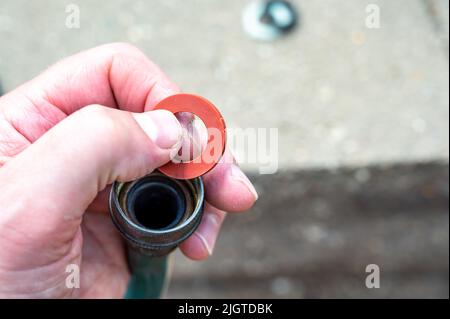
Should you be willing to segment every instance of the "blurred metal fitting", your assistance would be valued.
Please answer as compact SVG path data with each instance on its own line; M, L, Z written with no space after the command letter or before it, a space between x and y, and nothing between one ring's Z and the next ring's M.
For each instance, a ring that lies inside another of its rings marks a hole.
M200 177L188 180L180 180L168 177L159 172L154 172L139 179L126 183L115 182L110 193L110 211L112 219L117 228L126 240L130 248L141 254L158 257L167 255L194 232L200 223L204 206L204 190L203 183Z
M257 0L250 3L244 10L242 17L242 24L245 31L248 34L253 38L258 40L269 41L273 40L282 36L294 29L298 21L298 15L294 7L290 2L283 0Z

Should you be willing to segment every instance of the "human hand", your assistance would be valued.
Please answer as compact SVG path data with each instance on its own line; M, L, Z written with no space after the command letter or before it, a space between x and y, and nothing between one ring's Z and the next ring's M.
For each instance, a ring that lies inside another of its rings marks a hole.
M72 56L56 64L33 80L0 98L0 297L15 298L99 297L104 298L123 296L129 280L129 273L122 241L111 221L108 212L109 185L114 181L129 181L143 176L170 160L171 149L180 145L181 125L169 111L150 111L161 99L180 91L140 50L126 44L108 44ZM232 159L232 155L227 150L219 164L212 170L203 176L207 202L201 224L194 234L179 247L187 257L198 260L205 259L211 254L226 211L237 212L248 210L258 198L254 188ZM70 289L65 286L68 264L80 264L81 289Z

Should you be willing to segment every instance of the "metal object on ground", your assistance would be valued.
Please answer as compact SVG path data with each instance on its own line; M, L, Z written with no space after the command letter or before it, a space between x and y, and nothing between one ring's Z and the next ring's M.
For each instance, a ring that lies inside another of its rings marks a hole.
M244 10L242 17L242 24L245 31L248 34L253 38L258 40L269 41L273 40L282 36L293 30L298 23L298 15L294 7L290 2L282 0L257 0L250 3Z

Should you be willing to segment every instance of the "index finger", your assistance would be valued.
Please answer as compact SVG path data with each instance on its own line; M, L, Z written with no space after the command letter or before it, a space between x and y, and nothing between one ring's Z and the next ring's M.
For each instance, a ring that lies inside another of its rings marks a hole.
M6 120L21 134L32 143L54 125L68 115L87 105L98 104L134 112L140 112L151 109L162 99L179 91L176 85L171 82L163 72L138 49L128 44L114 43L97 47L77 54L67 58L54 65L40 75L0 99L0 117Z

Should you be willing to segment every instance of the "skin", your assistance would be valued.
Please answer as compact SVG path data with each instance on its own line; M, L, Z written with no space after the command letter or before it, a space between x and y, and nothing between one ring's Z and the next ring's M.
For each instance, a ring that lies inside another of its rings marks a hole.
M123 296L130 276L124 252L123 241L110 220L107 203L110 185L114 180L127 181L141 177L169 161L173 149L183 144L181 123L168 111L151 111L160 100L180 91L141 51L127 44L116 43L97 47L70 57L54 65L39 76L0 98L0 298L59 298L63 297L90 298L119 298ZM196 260L206 259L212 252L226 212L241 212L250 209L258 197L256 192L227 149L220 163L204 176L207 203L205 214L197 231L179 247L187 257ZM81 282L79 290L66 288L66 267L70 264L80 265Z

